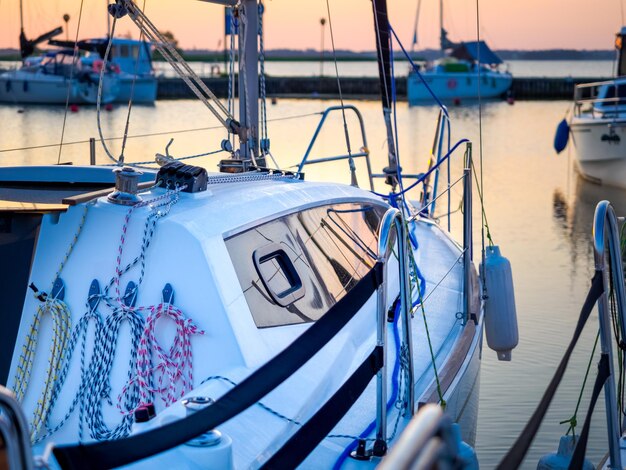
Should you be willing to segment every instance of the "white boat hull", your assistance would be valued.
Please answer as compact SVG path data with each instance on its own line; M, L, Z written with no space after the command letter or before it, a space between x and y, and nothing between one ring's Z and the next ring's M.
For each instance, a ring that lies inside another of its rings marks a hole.
M609 119L594 119L582 117L573 119L571 123L571 135L575 149L576 167L582 176L596 183L623 188L626 188L626 120L622 119L615 120Z
M63 76L46 74L39 72L12 71L0 75L0 102L20 104L65 104L67 100L71 104L95 104L97 99L98 79L97 74L92 74L89 81L70 80ZM119 87L117 78L105 77L102 95L102 103L112 102L118 94Z
M468 99L478 99L480 93L480 98L497 98L507 92L512 83L512 77L509 73L493 72L480 72L480 90L478 73L432 72L425 71L422 75L428 86L440 100L446 101ZM412 105L433 100L432 95L417 74L411 73L407 79L407 93L409 104Z
M187 395L218 398L233 386L219 376L238 383L282 350L309 327L305 323L258 329L233 263L227 242L243 234L260 232L258 224L305 207L355 201L379 205L381 201L356 188L319 183L281 182L246 185L246 202L231 196L242 191L241 183L211 185L210 191L183 195L160 224L150 247L148 268L137 305L157 303L164 285L171 282L176 291L175 304L206 334L192 336L194 390ZM458 263L460 247L434 222L420 219L411 223L411 230L420 243L414 258L426 281L425 311L431 338L427 338L420 308L411 322L415 378L414 385L416 404L439 401L429 341L432 345L447 412L460 424L463 440L472 445L476 429L482 321L478 297L477 326L471 320L464 326L453 313L463 301L464 281L462 266ZM376 344L376 293L357 312L346 331L335 336L308 364L263 399L264 406L255 406L219 427L226 442L232 442L232 459L221 467L250 467L272 455L297 428L293 420L304 422L325 403L369 353L371 345ZM77 325L84 312L85 297L92 279L104 281L120 247L119 235L128 214L128 207L113 205L104 197L89 206L86 224L63 272L72 325ZM63 253L81 223L85 207L73 206L59 216L43 216L29 282L42 287L58 270L58 257L50 254ZM328 437L304 460L302 468L331 468L352 439L366 428L376 418L376 380L372 380L365 391ZM131 468L197 468L197 462L214 462L219 449L180 447L136 463ZM71 407L81 380L79 357L72 357L69 376L49 415L51 424L56 425ZM118 397L128 379L126 368L131 358L129 330L124 329L114 354L115 372L110 377L111 397ZM47 355L45 348L38 350L29 388L22 403L28 417L35 414L40 385L46 380ZM40 301L29 295L25 300L9 377L16 377L23 344ZM135 257L142 244L142 230L151 210L138 207L124 242L124 261ZM70 412L67 423L35 447L35 453L41 452L45 443L70 444L79 441L79 412ZM185 409L179 400L166 407L156 400L158 416L141 428L133 424L132 435L185 417ZM386 323L388 373L389 381L397 357L392 323ZM387 419L389 437L397 422L398 433L407 425L408 417L399 416L397 407L391 406ZM397 266L392 261L388 270L388 303L392 302L398 290ZM53 322L48 314L42 319L40 344L50 344ZM105 403L100 411L108 424L120 422L120 410ZM174 324L166 321L159 326L159 337L172 338L177 333ZM147 200L163 194L161 189L141 195ZM111 315L107 306L100 306L102 317ZM247 200L255 202L255 211L241 210L251 204ZM356 460L348 459L346 467L358 465ZM85 434L83 443L95 438ZM135 277L138 273L129 271L127 278ZM172 256L174 239L177 253Z
M137 78L130 74L121 74L119 80L119 91L115 99L115 102L128 102L132 97L133 103L153 104L156 99L157 93L157 81L156 77L152 75L146 76L137 76Z

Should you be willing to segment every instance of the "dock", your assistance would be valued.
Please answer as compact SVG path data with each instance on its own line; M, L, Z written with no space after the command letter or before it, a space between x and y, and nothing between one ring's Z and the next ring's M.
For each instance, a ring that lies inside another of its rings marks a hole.
M513 79L511 90L512 96L519 100L553 100L572 99L576 84L601 81L606 79L583 77L548 78L544 77L525 77ZM266 82L267 97L296 98L308 98L331 99L338 98L338 90L336 77L267 77ZM344 97L351 99L377 99L380 95L379 81L377 77L341 77L341 87ZM181 78L160 77L158 87L158 99L185 99L194 97ZM223 98L227 97L228 89L228 79L224 77L203 78L203 80L218 97ZM397 93L400 100L406 100L406 77L401 77L396 80Z

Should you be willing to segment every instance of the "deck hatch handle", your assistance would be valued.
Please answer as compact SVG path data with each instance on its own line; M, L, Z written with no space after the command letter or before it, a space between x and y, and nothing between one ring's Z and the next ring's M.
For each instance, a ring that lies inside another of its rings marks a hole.
M305 289L295 264L295 261L288 251L283 249L283 245L276 243L271 243L253 251L253 257L254 265L257 272L263 285L274 302L282 307L286 307L294 303L305 295Z

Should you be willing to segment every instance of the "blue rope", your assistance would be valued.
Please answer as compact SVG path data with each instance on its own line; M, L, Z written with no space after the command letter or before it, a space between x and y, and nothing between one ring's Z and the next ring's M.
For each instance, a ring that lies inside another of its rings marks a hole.
M445 156L440 159L432 168L425 173L420 176L417 181L398 193L393 193L393 196L396 198L412 189L416 186L421 183L433 172L444 162L449 158L452 154L461 144L469 142L469 139L464 138L460 140L447 152ZM373 194L386 199L391 197L390 193L387 195L373 191L371 191Z
M420 79L433 98L437 103L441 109L444 114L449 118L447 110L439 99L429 86L426 81L422 75L419 71L419 67L414 63L399 39L395 31L391 25L389 25L390 30L401 48L404 55L409 62L414 71Z
M394 405L397 399L399 392L400 359L401 349L401 345L398 327L398 321L400 314L400 308L401 302L398 302L394 311L393 334L396 351L396 358L392 375L392 388L391 395L387 403L387 410L389 411ZM333 470L339 470L352 451L358 446L358 440L353 440L342 452L333 466ZM375 419L358 435L359 439L364 439L373 432L376 426L376 421Z

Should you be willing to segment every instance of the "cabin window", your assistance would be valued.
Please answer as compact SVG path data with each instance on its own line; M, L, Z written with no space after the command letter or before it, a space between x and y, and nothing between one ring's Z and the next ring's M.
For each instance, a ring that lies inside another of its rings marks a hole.
M607 89L607 91L604 97L606 101L600 104L604 106L614 106L617 104L626 104L626 84L622 85L617 85L617 97L616 94L616 88L614 85L610 85ZM619 100L615 100L615 98L619 98Z
M311 208L276 219L228 238L225 242L256 326L260 328L316 321L320 318L358 282L372 268L376 261L379 223L386 210L385 205L345 203Z
M129 57L129 46L127 45L120 45L120 57L126 58Z
M139 46L133 45L135 46L131 46L131 51L132 57L133 59L137 59L139 56Z

